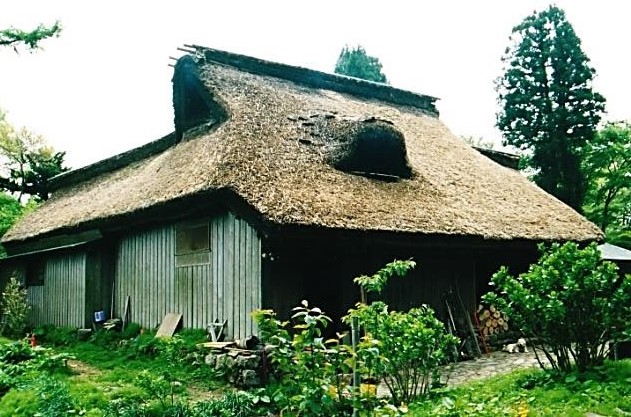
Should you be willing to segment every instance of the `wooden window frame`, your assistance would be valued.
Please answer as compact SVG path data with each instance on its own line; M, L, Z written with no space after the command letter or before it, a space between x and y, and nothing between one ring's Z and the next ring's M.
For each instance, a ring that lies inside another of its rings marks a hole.
M210 224L209 220L202 220L204 221L186 222L180 223L176 225L175 248L175 253L176 267L200 265L205 265L210 263Z

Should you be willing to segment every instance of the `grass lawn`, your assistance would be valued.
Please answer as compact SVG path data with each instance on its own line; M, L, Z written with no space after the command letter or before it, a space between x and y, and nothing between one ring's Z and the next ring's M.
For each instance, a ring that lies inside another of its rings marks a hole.
M209 368L199 361L203 358L192 347L198 335L189 335L157 346L150 334L121 343L106 345L84 342L77 342L54 348L50 354L65 353L75 358L67 360L68 368L52 372L28 372L8 390L0 391L0 417L17 416L32 416L39 412L43 416L68 415L54 410L63 410L71 405L76 412L89 417L135 415L125 414L123 407L113 412L112 404L147 404L155 409L172 402L192 403L219 397L227 389ZM600 369L584 375L571 375L559 381L538 370L521 371L453 388L434 391L429 398L410 405L408 416L584 416L588 412L609 416L624 416L631 412L631 360L608 363ZM2 386L2 369L0 369L0 389ZM0 339L0 343L9 343L8 339ZM225 415L211 413L202 415Z
M112 402L131 403L152 403L191 402L208 399L219 394L224 388L220 378L204 365L202 353L193 348L195 343L201 341L195 335L176 339L178 343L155 343L152 334L140 339L136 338L119 345L103 345L87 342L79 342L52 348L52 354L62 353L71 356L67 361L67 368L49 373L27 371L6 393L0 392L0 417L19 416L32 416L41 411L44 401L63 401L65 396L70 398L69 402L78 413L89 416L103 416ZM1 339L0 344L13 343L7 339ZM42 397L51 390L54 394L47 398ZM2 386L2 369L0 369L0 389ZM56 413L42 414L52 416Z
M410 407L410 414L418 416L583 416L588 412L609 416L631 416L631 360L607 363L600 369L584 375L571 375L559 381L538 370L519 371L474 383L463 385L453 389L436 391L428 401L420 402Z

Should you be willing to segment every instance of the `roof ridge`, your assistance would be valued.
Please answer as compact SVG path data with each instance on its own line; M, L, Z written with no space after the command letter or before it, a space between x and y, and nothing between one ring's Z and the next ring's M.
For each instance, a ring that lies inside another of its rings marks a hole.
M88 165L58 174L49 181L49 190L53 191L73 185L91 178L103 173L112 171L138 161L152 156L162 152L174 145L176 142L176 136L174 131L160 138L123 152L98 161Z
M289 65L248 56L196 45L185 44L180 50L201 55L208 62L213 62L236 68L243 71L259 75L265 75L290 81L311 87L324 89L349 94L357 97L381 100L392 104L405 105L419 108L438 118L439 113L435 105L438 98L401 89L385 84L337 74L333 74L302 67Z

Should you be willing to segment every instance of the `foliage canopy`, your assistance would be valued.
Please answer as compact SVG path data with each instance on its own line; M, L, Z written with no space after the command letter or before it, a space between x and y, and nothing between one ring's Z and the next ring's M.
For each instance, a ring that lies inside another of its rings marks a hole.
M16 278L11 277L6 285L2 290L0 301L0 335L12 337L17 337L21 336L27 324L27 315L30 307L28 302L26 289L22 288L20 283Z
M26 205L22 205L16 198L6 193L0 191L0 238L4 235L13 224L23 215L36 207L37 203L33 200L30 200ZM6 251L2 244L0 244L0 258L6 257Z
M583 159L583 169L588 180L588 188L584 206L584 210L588 218L598 224L609 237L618 233L628 232L631 239L631 126L627 121L626 123L609 123L595 135L594 139L588 143L585 149Z
M483 296L486 302L493 304L508 315L516 326L530 339L536 351L543 352L552 369L565 373L571 372L575 366L581 371L601 365L608 352L608 341L616 338L629 331L631 312L631 276L621 277L615 264L601 260L601 254L595 242L582 249L575 243L569 242L562 245L555 242L550 247L540 246L542 254L537 263L530 266L528 271L516 277L511 275L504 266L492 278L492 285L496 286L496 291Z
M382 71L382 64L378 58L368 55L363 47L359 45L352 48L345 46L341 51L335 66L334 73L355 77L366 80L383 83L388 83L386 76Z
M0 112L0 189L10 193L15 193L20 201L24 195L30 195L39 200L46 200L49 194L48 189L48 180L54 176L69 169L63 165L66 152L57 152L51 147L47 145L43 137L34 134L24 128L17 130L7 122L4 113Z
M564 11L554 5L543 11L530 15L513 28L509 46L502 57L503 73L496 82L500 110L497 115L496 125L502 132L505 145L511 145L529 153L528 166L535 170L534 180L542 188L577 210L581 210L585 189L585 181L581 169L581 150L593 136L605 107L605 98L593 90L592 83L595 73L581 47L581 41L566 18Z
M57 20L52 26L39 25L34 29L30 31L26 31L12 27L0 30L0 46L7 46L12 47L17 52L20 45L24 45L27 49L32 51L38 49L40 41L52 37L59 36L62 29L60 24Z

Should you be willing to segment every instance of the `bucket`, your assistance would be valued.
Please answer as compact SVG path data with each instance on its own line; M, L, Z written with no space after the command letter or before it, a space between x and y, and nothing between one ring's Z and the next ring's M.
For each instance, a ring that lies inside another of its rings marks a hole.
M105 321L105 312L103 311L98 311L94 312L94 320L97 324L98 323Z

